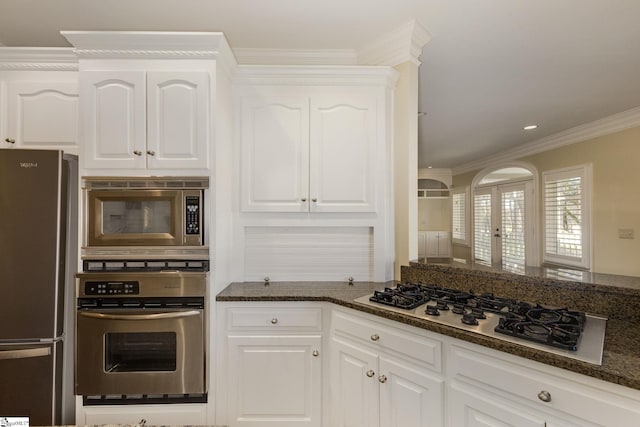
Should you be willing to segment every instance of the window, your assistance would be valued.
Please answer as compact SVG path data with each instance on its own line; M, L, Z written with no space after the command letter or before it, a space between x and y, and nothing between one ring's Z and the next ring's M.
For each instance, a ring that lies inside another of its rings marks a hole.
M544 202L544 260L551 263L588 269L590 268L591 252L590 238L591 186L591 165L585 165L572 168L543 172Z
M468 238L467 221L468 215L467 211L468 201L469 187L454 189L452 195L452 236L454 243L456 243L468 245Z

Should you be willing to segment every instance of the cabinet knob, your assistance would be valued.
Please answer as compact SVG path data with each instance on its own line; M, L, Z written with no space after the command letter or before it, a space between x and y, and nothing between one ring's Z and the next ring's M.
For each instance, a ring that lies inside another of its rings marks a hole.
M310 200L314 203L317 202L317 198L313 198Z
M134 149L133 154L137 156L141 156L142 154L143 153L139 150L135 150Z
M384 375L382 375L378 377L378 381L381 383L386 383L387 379L388 378Z
M538 396L539 399L544 402L550 402L551 400L551 396L549 392L544 390L542 391L540 391L537 396Z
M16 143L15 142L15 139L13 138L5 138L5 142L12 144Z
M303 202L306 202L308 200L305 198L301 198L302 203Z
M318 350L314 350L312 353L312 354L314 357L318 357L319 356L319 352Z
M372 377L376 374L375 373L373 370L370 370L366 372L367 377L371 378Z
M147 150L147 154L151 156L155 156L156 152L152 150Z
M276 324L278 323L278 319L276 318L272 318L271 321L271 323L275 325Z
M378 341L380 337L379 336L378 334L374 334L371 336L371 340L374 341Z

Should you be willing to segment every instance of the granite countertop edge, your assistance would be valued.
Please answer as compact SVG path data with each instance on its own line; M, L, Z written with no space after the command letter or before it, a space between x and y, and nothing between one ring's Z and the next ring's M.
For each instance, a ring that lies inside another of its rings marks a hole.
M216 302L265 302L290 301L327 302L356 310L483 346L595 378L635 389L640 390L640 354L634 354L640 344L640 337L632 323L622 320L608 319L603 356L603 364L599 366L479 334L413 317L399 313L359 303L353 300L394 283L357 282L351 286L343 282L272 282L268 287L262 282L244 282L232 283L216 296Z

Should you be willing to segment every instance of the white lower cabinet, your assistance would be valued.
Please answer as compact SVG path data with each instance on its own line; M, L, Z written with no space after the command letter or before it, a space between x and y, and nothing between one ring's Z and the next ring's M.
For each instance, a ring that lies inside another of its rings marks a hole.
M168 425L208 425L207 418L207 404L203 403L194 404L136 405L108 405L82 406L82 398L78 397L76 401L76 425L103 425L108 424L133 425L145 423L152 426Z
M449 345L448 360L448 417L450 426L500 426L593 427L597 426L618 427L640 427L640 394L635 391L503 353L466 343Z
M322 337L322 307L316 306L299 308L284 304L269 305L254 303L248 305L222 304L220 320L225 327L225 339L220 351L224 360L224 372L218 372L218 381L223 381L218 396L223 394L217 412L217 423L231 426L261 426L320 427L322 422L322 370L323 360Z
M331 415L330 426L358 427L422 427L443 425L444 381L437 372L440 367L440 342L414 332L414 328L400 325L396 327L383 323L371 322L366 318L335 311L332 321L331 358ZM429 368L435 368L435 372L430 372Z

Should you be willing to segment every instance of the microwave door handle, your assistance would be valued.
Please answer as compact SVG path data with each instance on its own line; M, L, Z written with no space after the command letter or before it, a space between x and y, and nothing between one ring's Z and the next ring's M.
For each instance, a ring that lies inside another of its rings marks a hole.
M36 348L24 349L12 350L0 351L0 360L21 359L49 356L51 353L51 347L38 347Z
M90 318L108 320L154 320L171 319L187 317L200 315L202 313L197 310L191 310L187 311L171 312L165 313L143 314L138 315L134 314L110 314L94 312L79 312L78 315Z

